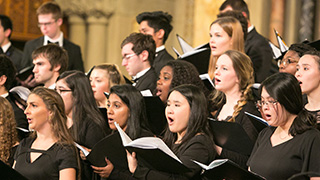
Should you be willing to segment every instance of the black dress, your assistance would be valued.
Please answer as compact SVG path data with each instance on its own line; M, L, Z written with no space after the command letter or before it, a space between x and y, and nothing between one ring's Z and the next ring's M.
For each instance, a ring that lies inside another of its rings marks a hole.
M200 175L202 168L190 160L195 160L204 164L209 164L215 159L216 153L213 147L214 145L212 141L208 136L204 135L197 135L191 139L183 149L181 149L180 153L176 154L178 158L182 161L183 164L191 170L191 171L184 174L176 174L168 173L150 169L146 167L142 166L138 162L138 166L133 176L138 179L154 180L175 179L175 180L182 179L201 179Z
M243 107L235 119L235 123L239 123L243 127L245 131L253 142L254 144L259 134L259 133L252 123L248 116L243 112L248 112L257 116L261 117L260 113L256 107L254 102L252 101L248 101ZM224 159L229 159L244 168L247 169L247 168L246 164L249 157L249 156L233 151L223 148L219 158ZM220 108L214 117L217 118L221 110ZM228 121L231 117L229 117L224 121Z
M248 165L252 171L264 177L269 180L285 180L295 174L303 172L311 172L320 173L320 132L315 129L308 130L301 134L296 135L291 139L276 146L272 146L270 139L276 128L272 127L268 127L261 131L257 140L251 156L248 162Z
M35 139L30 137L29 137L22 140L19 145L16 151L14 158L16 162L15 166L15 170L24 176L29 179L36 180L59 180L59 171L68 168L73 168L78 170L77 161L77 156L75 150L72 146L63 145L55 143L47 150L43 150L31 149L31 146ZM36 152L43 153L38 158L31 163L30 160L30 152Z

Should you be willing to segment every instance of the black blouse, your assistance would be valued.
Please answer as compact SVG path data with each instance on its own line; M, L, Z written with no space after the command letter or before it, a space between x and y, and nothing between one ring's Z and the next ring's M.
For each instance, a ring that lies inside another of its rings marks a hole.
M77 159L77 155L74 148L70 146L66 145L57 144L57 143L53 144L48 150L44 150L32 149L31 146L35 139L30 137L29 137L22 140L19 145L16 151L14 158L16 162L15 166L15 170L24 176L29 179L36 180L44 180L42 179L51 180L59 180L59 171L68 168L72 168L78 170ZM30 152L37 152L42 154L32 162L30 162Z
M257 140L251 156L248 162L248 165L252 171L264 177L269 180L285 180L295 174L303 172L309 172L320 173L320 132L315 129L308 130L301 134L296 135L291 139L278 145L272 146L270 139L276 128L272 127L268 127L261 131Z

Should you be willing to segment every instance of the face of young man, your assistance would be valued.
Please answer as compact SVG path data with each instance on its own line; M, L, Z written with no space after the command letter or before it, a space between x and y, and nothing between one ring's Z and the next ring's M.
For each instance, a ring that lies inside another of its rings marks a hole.
M137 73L143 70L144 70L142 53L138 55L132 50L133 44L131 43L127 43L129 44L124 45L122 49L122 58L123 56L122 66L124 66L125 67L127 71L130 76L136 76Z
M163 32L162 34L163 30L162 29L156 32L155 32L154 28L153 28L149 26L147 21L142 21L139 26L140 26L139 28L139 32L143 34L150 35L151 35L156 44L156 47L158 47L162 45L163 45Z
M45 35L51 38L52 39L57 39L60 35L60 27L62 24L62 20L61 18L57 20L54 19L52 14L42 14L38 15L38 25L43 35Z
M34 76L36 83L40 83L45 84L45 85L47 88L46 84L53 84L56 80L56 74L59 75L59 73L57 73L61 66L53 68L52 67L50 63L45 57L41 56L39 56L39 57L33 60L34 68L33 70Z

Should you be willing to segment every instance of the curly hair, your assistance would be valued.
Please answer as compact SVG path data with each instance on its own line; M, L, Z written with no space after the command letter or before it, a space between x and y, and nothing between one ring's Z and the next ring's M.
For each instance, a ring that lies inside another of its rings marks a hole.
M294 51L298 53L299 57L301 57L308 51L313 51L316 49L307 44L303 43L294 43L296 44L291 44L289 48L289 50L290 50Z
M206 96L210 94L209 90L205 87L202 81L199 76L199 74L195 66L192 64L186 61L182 60L174 60L167 62L168 63L164 66L170 66L172 69L173 73L173 77L170 85L170 89L171 89L183 84L192 84L200 88Z
M241 96L240 99L237 103L234 108L234 111L231 119L227 120L230 122L234 122L235 121L235 117L239 114L243 107L247 102L249 100L253 100L252 92L251 87L254 82L254 78L253 73L254 73L251 59L245 54L241 52L233 50L229 50L224 53L223 54L227 55L231 60L238 79L239 81L239 88L241 92ZM220 91L214 91L213 93L213 97L212 101L219 104L218 107L220 107L222 103L224 103L225 98L223 93Z
M13 108L12 107L8 100L2 97L0 97L0 132L2 132L0 138L0 160L6 163L6 164L10 164L9 163L8 161L11 153L11 149L18 141L17 133L16 129L16 125Z

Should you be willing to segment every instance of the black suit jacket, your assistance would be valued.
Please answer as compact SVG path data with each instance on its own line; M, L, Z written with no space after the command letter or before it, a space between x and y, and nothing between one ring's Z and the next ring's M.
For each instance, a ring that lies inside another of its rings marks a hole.
M20 50L11 45L8 49L5 54L9 57L10 57L11 60L15 67L16 67L17 71L19 71L24 68L26 68L22 66L22 62L23 52Z
M153 93L156 87L157 77L157 76L154 69L152 68L150 68L146 73L137 80L135 87L140 91L146 90L148 89Z
M253 30L248 33L247 39L245 43L245 50L246 54L250 57L253 63L253 66L255 74L255 82L261 82L266 78L276 71L274 65L272 61L273 60L272 51L267 40L257 32L255 28L253 28Z
M164 50L159 51L156 56L153 63L153 67L157 75L159 75L161 70L163 66L165 66L166 63L171 60L175 60L174 59L166 50L167 49L162 49Z
M64 38L63 41L63 47L68 53L69 59L68 66L68 70L79 70L83 72L84 72L84 69L82 57L80 49L81 48L77 45ZM33 40L28 41L25 45L24 48L23 62L21 63L26 67L32 65L32 58L31 56L33 51L38 48L42 46L43 46L44 40L44 36L41 37Z

